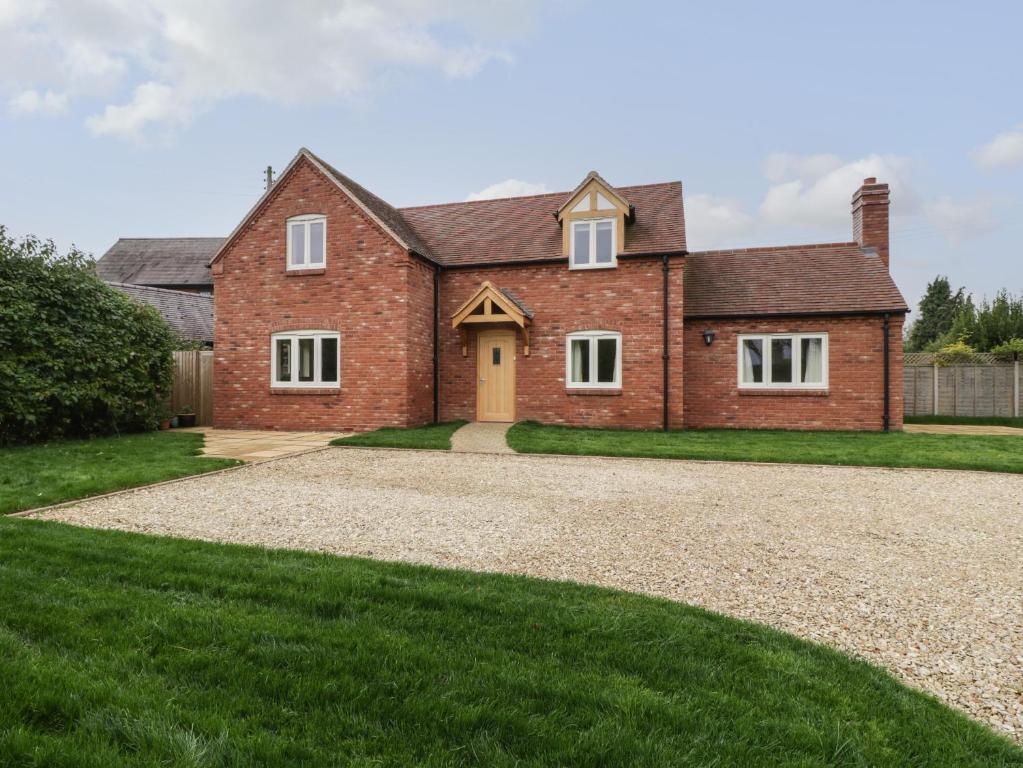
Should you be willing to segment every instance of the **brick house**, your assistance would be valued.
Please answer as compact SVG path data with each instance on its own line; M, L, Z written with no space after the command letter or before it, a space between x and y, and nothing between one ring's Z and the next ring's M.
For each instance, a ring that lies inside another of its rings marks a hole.
M834 244L691 253L686 250L682 187L679 181L618 188L591 172L573 192L396 209L303 148L216 253L211 263L215 289L214 424L232 428L358 430L460 419L506 421L533 419L540 422L636 428L761 427L876 430L902 427L902 324L908 307L888 273L888 186L868 178L852 199L852 241Z

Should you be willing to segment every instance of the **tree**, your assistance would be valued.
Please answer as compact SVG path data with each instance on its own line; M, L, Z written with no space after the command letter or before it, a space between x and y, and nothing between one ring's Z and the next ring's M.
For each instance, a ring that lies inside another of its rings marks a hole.
M920 314L910 328L906 344L906 351L922 351L943 339L949 332L967 297L962 287L953 292L948 278L939 274L928 286L919 306Z
M154 428L169 393L173 370L173 334L154 308L142 305L98 279L90 259L77 250L61 256L52 243L29 237L17 243L0 225L0 383L0 443L24 442L68 436L82 436Z

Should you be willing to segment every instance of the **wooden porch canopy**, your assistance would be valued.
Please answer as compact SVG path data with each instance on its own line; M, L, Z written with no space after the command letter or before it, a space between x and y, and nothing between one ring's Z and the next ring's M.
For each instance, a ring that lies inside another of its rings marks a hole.
M452 316L452 327L459 329L461 336L462 354L467 357L468 351L467 327L470 323L477 326L485 325L515 323L522 331L524 356L529 356L529 328L534 313L508 291L498 288L489 281L485 281L474 295L465 302Z

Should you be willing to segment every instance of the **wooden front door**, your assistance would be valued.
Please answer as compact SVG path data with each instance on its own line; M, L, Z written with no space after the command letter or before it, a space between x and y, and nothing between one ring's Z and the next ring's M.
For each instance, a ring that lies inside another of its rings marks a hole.
M515 358L516 342L515 331L510 330L479 331L477 340L478 356L477 372L478 376L477 420L482 421L507 422L515 421Z

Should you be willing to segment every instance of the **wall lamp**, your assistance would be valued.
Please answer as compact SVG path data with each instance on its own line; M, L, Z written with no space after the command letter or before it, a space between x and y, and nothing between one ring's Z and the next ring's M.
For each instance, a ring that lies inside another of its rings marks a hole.
M705 345L710 346L713 342L715 338L715 331L711 330L704 330L702 334Z

